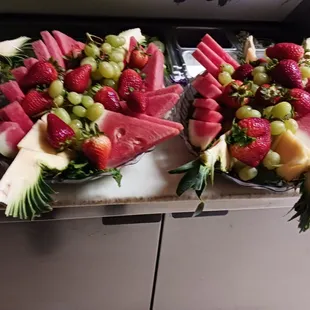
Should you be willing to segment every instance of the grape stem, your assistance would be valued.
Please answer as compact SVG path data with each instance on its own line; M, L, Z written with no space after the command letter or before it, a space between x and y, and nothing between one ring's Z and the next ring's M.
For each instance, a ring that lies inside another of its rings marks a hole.
M86 33L87 41L97 44L97 45L101 45L104 41L102 38L95 35L89 34L91 33Z

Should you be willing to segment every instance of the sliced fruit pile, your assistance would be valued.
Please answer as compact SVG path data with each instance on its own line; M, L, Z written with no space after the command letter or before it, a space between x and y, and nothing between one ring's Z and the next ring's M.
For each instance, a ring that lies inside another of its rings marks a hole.
M14 157L20 149L29 151L19 153L0 182L0 190L5 191L1 201L8 206L5 214L22 218L34 217L40 214L42 202L48 203L51 197L41 192L39 186L43 182L42 175L46 175L67 178L82 178L103 171L108 171L119 177L119 173L115 169L161 142L179 134L183 128L181 124L162 119L177 102L183 90L180 85L164 87L164 65L163 44L159 41L147 44L140 29L132 29L117 35L109 35L103 38L88 34L86 43L79 42L59 31L41 31L42 39L31 43L36 58L24 58L24 65L11 70L15 80L0 85L0 90L10 103L0 110L0 117L3 122L0 125L0 153L7 157ZM32 178L27 187L10 185L16 181L10 178L11 172L24 161L25 156L29 165L44 165L43 169L34 169ZM39 162L35 155L32 164L29 152L40 152L49 155L46 161ZM20 197L26 197L35 187L37 196L27 203ZM60 169L54 163L60 155L68 164ZM26 210L19 207L26 203Z
M241 181L263 180L263 184L269 185L276 180L282 184L286 182L297 184L301 182L310 167L310 85L309 80L310 76L309 45L309 40L304 41L304 46L291 43L279 43L266 49L266 58L257 59L254 46L249 45L245 59L252 59L249 63L239 64L227 53L207 34L199 44L193 56L206 68L206 72L200 75L192 82L192 86L198 93L193 103L193 111L188 124L189 142L202 154L198 160L172 171L171 173L186 173L178 188L178 194L182 194L187 189L194 188L200 198L209 176L213 179L214 166L217 161L221 162L220 170L238 177ZM309 227L310 217L307 207L303 204L302 211L296 209L298 216L306 213L306 221L301 220L300 228L304 230ZM273 180L268 180L271 175Z

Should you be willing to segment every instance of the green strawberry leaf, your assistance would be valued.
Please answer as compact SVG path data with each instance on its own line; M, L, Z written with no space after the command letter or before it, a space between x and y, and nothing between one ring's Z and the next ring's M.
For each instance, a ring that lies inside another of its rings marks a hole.
M201 160L197 159L195 160L194 160L183 165L173 170L171 170L167 173L172 174L180 174L185 172L195 167L200 165L200 161Z
M199 172L200 168L198 164L197 166L193 167L192 169L188 170L182 178L178 185L176 192L178 196L180 196L186 191L192 188L195 188L196 186L197 176Z
M196 212L194 212L192 217L196 217L200 215L203 211L205 206L205 203L204 202L200 202L195 211Z
M231 131L230 135L227 136L226 140L227 144L237 144L242 147L242 146L246 146L256 140L256 139L247 135L247 129L243 128L243 129L238 126L238 124L234 123L231 129Z

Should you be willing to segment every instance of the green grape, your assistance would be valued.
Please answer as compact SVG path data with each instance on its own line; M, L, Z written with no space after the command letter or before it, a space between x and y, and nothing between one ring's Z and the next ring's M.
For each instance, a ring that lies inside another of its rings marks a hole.
M94 72L92 72L91 76L92 80L98 81L102 79L103 77L99 69L98 69Z
M121 74L120 70L119 72L116 72L118 73L114 75L112 79L117 83L118 82L121 75Z
M112 61L108 62L113 66L115 74L115 76L121 73L121 71L117 63Z
M253 167L246 166L240 170L238 174L240 179L244 181L248 181L256 177L258 173L257 169Z
M90 44L85 45L84 51L86 56L92 57L95 58L99 56L100 55L100 51L98 47L94 44L90 43Z
M301 66L300 69L302 76L303 79L307 79L310 78L310 67L308 66Z
M71 120L69 113L63 108L57 108L53 110L53 113L57 116L67 124L68 124L72 121Z
M255 94L257 90L259 87L259 86L253 83L252 82L251 88L251 92L252 90L253 94Z
M298 129L298 125L297 121L291 118L292 119L285 120L284 122L286 129L291 131L291 132L295 134L296 133Z
M93 105L94 101L92 97L85 95L86 96L82 96L82 101L81 101L83 106L87 109L88 108L92 105Z
M165 47L164 43L158 40L154 40L156 41L151 42L156 45L161 52L164 53L165 51Z
M124 54L121 53L116 51L113 51L110 55L110 60L114 62L119 62L123 61L125 57Z
M114 51L120 53L125 56L127 52L124 48L120 47L118 48L114 48L113 51L114 53Z
M112 46L108 43L103 43L101 46L101 50L106 54L110 54L112 51Z
M117 83L112 79L104 79L103 81L103 85L111 87L114 89L118 88L117 87Z
M271 150L267 153L267 154L263 160L263 164L268 170L272 170L278 167L281 161L281 158L279 154Z
M226 63L221 65L221 70L222 72L226 72L230 74L231 75L233 74L235 70L234 69L232 65Z
M113 78L113 77L115 74L114 68L109 62L103 61L104 62L100 62L99 66L99 70L101 74L104 78Z
M124 45L126 43L126 39L122 36L118 36L118 38L120 46Z
M125 67L125 65L123 61L117 63L120 70L121 71L123 71Z
M223 85L227 85L228 84L232 81L232 77L231 76L228 72L224 71L224 72L219 73L218 78L219 82Z
M272 110L271 114L273 118L284 119L286 118L290 118L292 113L292 107L290 103L284 101L275 105Z
M104 110L104 106L100 103L95 103L87 109L86 117L90 120L93 121L95 121L103 114Z
M258 110L252 109L250 110L245 113L247 119L248 118L253 118L253 117L257 118L261 118L261 114Z
M270 80L269 76L267 75L269 74L263 73L257 73L254 75L253 82L256 84L260 86L269 82Z
M74 105L80 104L82 99L82 95L75 92L69 92L67 97L70 102Z
M263 111L263 115L264 117L269 119L271 117L273 106L268 106L270 107L266 107Z
M124 44L122 39L119 39L121 38L115 35L109 35L105 37L105 41L111 45L113 47L118 47Z
M274 121L270 123L271 134L274 135L279 135L283 133L286 129L286 128L283 122L281 121Z
M241 107L236 111L236 117L239 119L243 119L248 117L247 114L247 113L251 111L253 109L249 106L245 105Z
M60 95L56 97L56 99L55 97L53 101L55 106L58 107L62 106L64 102L64 97Z
M80 105L76 105L78 106L74 106L72 110L73 113L79 117L85 117L86 115L87 110L82 106Z
M50 97L55 98L60 95L61 95L64 89L63 84L60 80L54 80L50 85L48 91L48 93Z
M92 72L95 72L97 69L97 64L96 60L92 57L87 57L83 59L82 59L80 63L81 66L84 65L88 64L91 65L92 69Z
M81 121L77 119L75 119L71 121L69 125L74 131L76 134L83 126L83 125Z
M75 120L80 118L76 115L72 113L70 115L71 120Z
M258 73L266 73L266 69L265 66L257 66L259 67L255 67L252 72L253 77L254 76Z

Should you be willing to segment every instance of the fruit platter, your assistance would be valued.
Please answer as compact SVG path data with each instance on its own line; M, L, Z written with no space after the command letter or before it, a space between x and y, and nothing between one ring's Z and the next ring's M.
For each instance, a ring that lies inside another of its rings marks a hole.
M179 196L189 189L194 190L201 201L194 214L198 214L204 209L204 203L201 198L207 187L213 184L215 171L242 186L244 186L281 192L300 187L300 198L290 211L294 213L290 219L298 218L300 232L309 229L310 219L310 187L309 183L310 151L310 39L305 39L301 45L287 42L274 44L266 49L264 57L258 57L253 37L249 36L244 43L243 59L235 59L222 48L210 35L206 34L193 53L193 57L206 69L200 74L186 87L177 109L176 118L184 127L183 138L190 152L197 158L169 172L173 174L184 174L179 183L177 190Z
M101 37L85 33L85 42L81 42L57 30L40 32L41 39L35 41L25 37L0 42L0 50L1 80L0 89L2 96L0 111L0 145L1 163L5 163L7 168L0 181L0 203L6 206L5 215L21 219L32 219L52 210L51 204L53 191L49 184L55 182L83 182L106 176L113 177L120 186L121 178L121 170L123 166L136 163L143 153L150 151L158 144L179 134L184 129L180 123L168 120L166 116L177 103L183 90L179 84L165 84L165 67L164 44L156 38L150 38L143 35L140 28L125 30L121 34Z

